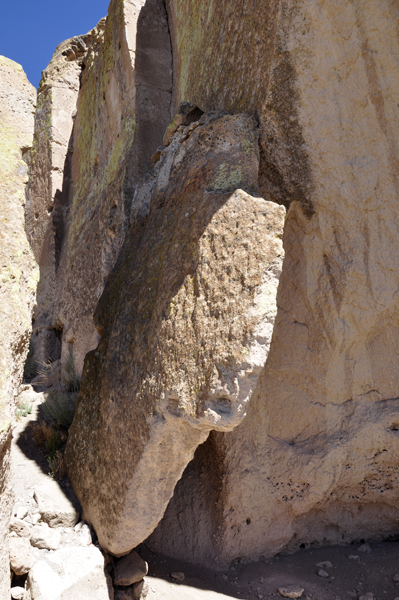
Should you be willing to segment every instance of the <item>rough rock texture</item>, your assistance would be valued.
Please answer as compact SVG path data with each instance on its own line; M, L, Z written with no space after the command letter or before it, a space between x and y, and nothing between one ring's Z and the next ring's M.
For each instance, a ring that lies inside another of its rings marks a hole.
M102 21L90 34L69 40L58 47L39 87L39 110L36 117L35 152L31 176L30 205L28 228L41 269L41 280L38 293L39 300L34 331L38 334L36 360L40 362L61 358L63 365L72 354L79 374L82 370L84 355L98 344L98 335L93 323L93 313L109 273L116 261L129 221L130 206L137 181L151 165L151 156L162 141L162 137L170 118L171 85L171 51L164 3L160 0L112 0L106 22ZM71 52L79 42L82 46L81 54Z
M104 28L104 19L90 33L67 40L57 47L50 63L43 72L38 91L34 141L31 153L30 178L26 208L26 229L30 244L40 268L40 279L37 291L37 306L34 312L34 334L32 338L33 359L36 363L36 369L42 369L45 362L58 360L61 350L61 331L53 325L54 303L57 286L57 274L69 210L69 201L71 181L71 162L73 150L73 126L83 61L85 60L90 47L100 44Z
M258 132L255 120L246 115L224 116L212 114L179 131L148 178L138 190L132 206L131 226L117 263L109 278L95 314L96 324L102 338L96 350L88 354L75 419L70 431L65 458L72 483L83 508L84 518L94 526L102 547L117 555L125 554L146 538L159 522L178 480L198 445L205 440L211 430L229 431L241 422L267 355L276 308L275 301L278 277L282 262L281 238L285 208L249 194L256 192L258 169Z
M104 559L99 549L93 546L85 548L78 547L72 548L65 548L52 553L35 563L28 576L28 583L31 594L32 600L113 600L113 590L110 577L104 570Z
M17 575L23 575L29 572L33 564L33 560L30 541L26 538L15 537L11 537L9 541L9 561L12 571Z
M78 508L78 504L72 493L72 499L67 497L64 491L61 490L55 481L49 481L44 484L35 486L34 491L34 495L41 518L45 522L51 527L74 527L78 521L80 514Z
M139 555L136 551L132 551L127 555L118 560L115 566L114 573L114 584L118 586L129 586L142 580L148 574L148 564Z
M154 547L174 555L207 563L225 563L237 557L251 558L297 548L301 544L340 543L367 537L380 537L397 531L399 438L398 305L399 274L396 257L399 249L398 224L399 54L397 30L398 7L389 0L362 2L332 1L317 2L281 1L269 37L257 35L258 27L267 27L266 11L273 16L272 3L264 2L255 12L251 2L196 3L170 0L174 54L179 70L175 85L176 102L183 98L206 109L245 106L256 111L260 122L260 185L265 197L290 205L284 232L285 259L278 295L278 312L268 361L243 423L230 435L212 434L184 475L164 520L151 540ZM226 87L208 83L212 72L229 52L233 61L221 76L237 82L246 66L255 85ZM263 48L271 48L258 65L250 48ZM264 68L263 83L254 75L253 68ZM220 22L224 33L215 41L214 31ZM186 16L191 14L202 21L202 29ZM214 10L226 16L215 24ZM244 46L238 54L237 35Z
M0 242L1 275L0 280L0 599L9 598L9 573L8 546L5 539L7 533L11 509L8 477L11 434L10 424L14 414L15 403L22 377L31 329L31 315L33 307L38 273L24 230L25 187L28 169L24 158L32 144L34 113L36 94L35 89L29 84L21 66L8 59L0 56L0 213L1 217Z

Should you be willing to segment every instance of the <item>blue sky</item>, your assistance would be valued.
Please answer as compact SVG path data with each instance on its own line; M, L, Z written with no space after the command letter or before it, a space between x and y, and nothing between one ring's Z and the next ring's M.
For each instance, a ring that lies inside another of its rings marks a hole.
M58 0L0 0L0 55L4 55L22 65L30 82L37 88L43 71L51 59L55 47L64 40L79 34L85 33L94 27L99 20L107 14L109 0L69 0L65 3Z

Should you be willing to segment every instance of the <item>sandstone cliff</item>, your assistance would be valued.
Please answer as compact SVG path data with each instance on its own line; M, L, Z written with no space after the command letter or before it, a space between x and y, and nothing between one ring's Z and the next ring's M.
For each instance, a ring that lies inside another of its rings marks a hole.
M145 0L112 0L104 29L85 46L81 77L75 51L53 57L74 77L73 94L68 94L63 179L47 181L37 221L55 229L46 248L45 236L38 232L44 291L38 335L52 336L53 358L74 356L80 371L87 352L78 408L67 450L70 474L88 519L93 522L104 546L119 555L145 539L157 524L178 479L199 444L212 432L184 473L164 517L148 543L166 553L197 562L225 564L238 557L254 558L312 543L336 543L397 532L398 384L397 350L399 273L397 266L398 61L397 10L389 0L362 2L243 1ZM59 168L59 158L47 150L57 135L37 112L36 140L43 139L43 158L32 166L32 186ZM257 288L270 283L269 308L274 304L282 252L277 243L284 205L288 210L283 237L285 257L279 285L275 325L273 309L256 315ZM264 330L261 360L244 367L243 348L251 348L258 327ZM162 138L181 102L194 103L204 115L191 124L177 117ZM242 402L240 378L247 380L245 419L230 419ZM46 105L46 85L58 87L52 66L39 94ZM47 109L56 124L64 102ZM243 217L232 228L238 206Z
M11 491L9 487L9 455L11 439L11 423L14 418L15 401L22 379L24 364L27 355L31 328L31 318L38 275L38 270L31 252L24 228L25 185L27 181L28 168L25 159L32 144L34 113L36 97L35 89L29 84L21 66L0 55L0 201L1 221L0 244L1 266L0 297L0 561L0 598L9 600L10 594L9 590L10 576L7 535L11 508Z

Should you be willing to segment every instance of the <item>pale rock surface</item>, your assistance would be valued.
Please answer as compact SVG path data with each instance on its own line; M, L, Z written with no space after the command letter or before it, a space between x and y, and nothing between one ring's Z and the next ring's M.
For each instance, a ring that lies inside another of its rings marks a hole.
M41 560L35 563L28 576L28 582L32 600L113 600L113 590L109 575L104 572L104 557L98 548L91 546L86 548L76 547L68 547L49 554Z
M25 159L32 144L36 91L28 81L21 66L0 55L0 207L1 221L0 244L0 460L0 600L8 600L10 596L10 583L7 536L8 532L8 524L11 513L12 494L9 485L9 476L11 429L10 424L14 417L15 401L21 382L31 329L31 316L35 298L35 291L38 278L38 271L25 234L24 223L25 188L28 178L28 168Z
M24 537L30 539L31 535L31 528L30 528L28 523L25 522L25 521L14 517L14 518L11 519L9 528L10 532L14 532L20 537Z
M27 598L27 594L26 590L23 587L17 586L11 588L11 598L14 600L24 600Z
M41 549L56 550L59 548L61 541L61 532L56 529L51 529L46 523L42 523L44 524L37 525L32 528L30 541L31 545L37 548Z
M116 555L125 554L145 539L158 523L176 484L198 445L206 439L211 430L230 431L241 422L267 356L276 308L276 290L283 257L281 238L285 209L250 193L256 193L258 169L258 133L255 120L246 115L226 116L215 115L202 116L195 129L183 128L164 152L149 178L138 191L132 206L131 227L118 261L108 281L95 316L101 340L96 350L87 355L77 411L69 436L65 457L70 478L82 506L84 518L94 526L102 547Z
M118 586L129 586L142 580L148 572L148 564L139 555L136 551L132 551L127 555L118 560L115 565L114 574L114 584Z
M292 585L284 586L278 588L278 592L282 597L292 599L298 599L302 597L305 590L300 586L293 584Z
M17 575L24 575L30 570L33 564L33 558L29 538L10 537L9 542L9 561L12 571Z
M78 521L80 515L76 499L72 499L68 498L55 481L50 479L40 485L34 487L34 495L41 518L44 521L51 527L74 527Z
M285 258L277 299L278 309L269 356L243 423L230 434L212 434L177 486L165 518L150 541L154 548L167 554L207 564L227 564L236 557L255 558L297 549L302 544L341 544L364 538L380 539L396 530L399 511L397 479L399 383L398 353L399 311L398 226L399 52L397 31L398 6L389 0L372 0L368 3L327 0L323 2L267 1L260 3L254 24L251 4L242 0L198 3L169 0L175 66L174 101L187 100L206 110L258 110L260 127L260 190L265 197L289 206L284 233Z

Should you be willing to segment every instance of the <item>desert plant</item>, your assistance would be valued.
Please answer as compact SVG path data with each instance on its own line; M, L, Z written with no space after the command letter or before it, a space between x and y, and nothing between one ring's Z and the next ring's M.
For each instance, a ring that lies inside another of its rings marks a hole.
M32 405L27 402L25 402L16 408L15 413L16 418L19 419L23 417L25 417L32 412Z
M73 353L70 351L66 359L62 364L62 379L66 389L69 392L75 393L79 392L80 386L80 377L77 373Z
M63 458L62 452L58 451L52 456L48 456L48 462L50 470L50 475L55 479L62 477L65 473Z
M45 445L45 450L46 452L49 456L49 458L54 458L56 455L58 451L60 446L60 442L56 432L53 428L50 436Z
M48 391L46 399L41 405L46 421L50 424L54 423L60 427L68 429L72 423L75 411L77 394L75 393L68 393L62 390L53 390L49 392Z
M44 421L41 421L37 423L33 423L31 428L32 432L32 437L34 442L36 446L40 447L45 448L47 443L51 436L54 429Z

